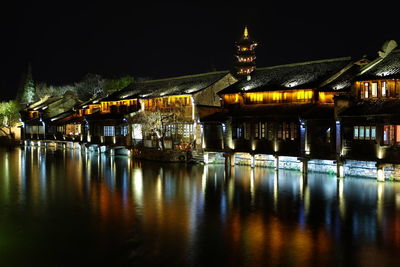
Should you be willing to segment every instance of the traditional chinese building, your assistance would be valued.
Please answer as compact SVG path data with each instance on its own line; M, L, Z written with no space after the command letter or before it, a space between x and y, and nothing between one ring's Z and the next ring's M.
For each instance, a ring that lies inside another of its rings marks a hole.
M337 117L341 124L341 146L340 157L345 168L343 172L353 174L355 169L360 174L371 176L371 173L376 175L379 179L383 180L386 172L386 178L391 177L399 177L400 151L400 77L400 50L395 50L397 44L393 40L385 43L377 58L362 68L355 79L350 94L339 98L336 100Z
M31 104L22 110L20 112L21 119L23 122L23 133L24 139L47 139L47 134L49 129L52 130L50 126L51 118L59 114L69 111L71 108L79 103L79 100L73 93L67 92L64 96L58 97L47 96L40 100Z
M305 162L311 159L325 159L333 161L337 156L337 141L340 137L334 114L334 97L349 92L352 84L352 80L359 72L361 66L365 60L356 60L349 57L306 62L261 68L256 69L254 64L255 54L253 45L251 52L251 65L244 65L246 75L241 76L240 81L219 92L224 110L204 118L205 138L205 150L214 152L218 151L239 157L246 154L250 164L254 166L256 158L268 158L263 155L273 156L275 160L281 157L293 157ZM248 47L256 42L248 40L248 32L247 27L239 44L244 40ZM243 73L238 67L237 74ZM232 162L239 160L229 157Z
M220 108L220 100L217 93L223 89L237 81L238 80L227 71L216 72L139 82L135 82L118 93L121 100L127 96L135 95L141 108L136 112L132 112L126 116L129 122L131 135L131 144L151 148L161 147L164 149L172 149L189 147L192 149L201 150L203 142L203 133L199 123L199 118L208 114L214 112Z

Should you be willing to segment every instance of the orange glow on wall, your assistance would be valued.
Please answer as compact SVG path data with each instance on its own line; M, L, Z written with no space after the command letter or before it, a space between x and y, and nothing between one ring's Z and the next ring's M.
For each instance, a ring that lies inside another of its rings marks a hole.
M84 108L78 110L78 115L81 116L85 115L89 115L93 113L95 109L100 109L101 107L101 105L99 104L90 104L92 105L88 105L88 107Z
M227 95L222 95L222 100L223 98L224 103L229 104L235 104L239 103L239 98L240 98L242 97L238 94L225 94Z
M171 108L188 107L192 107L191 96L187 95L179 95L177 96L169 96L146 99L144 101L145 110L152 110L159 109L161 110L167 108Z
M335 93L333 92L319 92L319 102L322 103L334 103L334 99L333 99L335 95Z
M364 99L367 98L377 98L398 97L400 94L400 79L381 79L377 80L370 80L358 81L354 83L354 93L356 97Z
M312 89L308 89L304 90L300 90L280 91L266 92L248 93L244 93L244 96L246 104L257 104L280 103L286 103L307 102L311 102L313 97L313 93Z
M312 102L313 96L313 89L305 89L303 90L291 90L281 91L259 92L255 92L243 93L244 99L246 104L259 104L282 103L304 103L304 102L308 103ZM238 93L236 94L230 94L222 95L222 100L223 98L225 104L236 104L240 102L239 99L243 97Z
M37 118L39 116L39 112L37 111L29 111L29 115L28 113L29 118Z
M111 106L132 106L137 104L137 99L126 99L128 100L123 99L125 100L107 101L102 101L101 104L101 112L104 113L109 113L110 111Z

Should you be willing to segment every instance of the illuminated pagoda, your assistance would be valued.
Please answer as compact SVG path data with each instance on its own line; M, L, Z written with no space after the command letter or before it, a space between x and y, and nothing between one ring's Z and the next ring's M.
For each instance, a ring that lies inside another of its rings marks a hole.
M256 58L255 50L257 43L253 40L250 37L247 26L244 29L243 37L242 35L241 39L236 43L236 51L235 58L236 56L235 68L235 72L237 76L242 77L250 77L249 75L255 70L256 66L255 62Z

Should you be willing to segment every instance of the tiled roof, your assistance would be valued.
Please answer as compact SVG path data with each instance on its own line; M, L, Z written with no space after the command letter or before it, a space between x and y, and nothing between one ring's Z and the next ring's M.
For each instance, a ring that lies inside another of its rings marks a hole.
M301 89L315 88L322 82L348 65L351 61L351 57L340 58L323 60L291 64L275 66L263 68L258 68L251 76L251 80L248 81L245 79L234 84L221 91L220 94L226 94L240 92L244 91L251 92L278 90L302 88Z
M364 73L358 77L358 80L374 79L393 78L400 78L400 49L396 49L398 50L394 50L379 62Z
M114 93L105 99L106 100L126 99L140 97L140 98L155 97L174 95L191 94L206 88L219 80L229 73L226 71L220 71L218 72L207 73L201 74L184 76L172 78L153 80L138 82L134 82L125 88L119 91Z
M50 104L51 104L62 99L62 97L56 96L52 96L54 97L49 97L49 98L42 102L38 101L38 102L33 103L26 108L28 110L39 110L44 108Z

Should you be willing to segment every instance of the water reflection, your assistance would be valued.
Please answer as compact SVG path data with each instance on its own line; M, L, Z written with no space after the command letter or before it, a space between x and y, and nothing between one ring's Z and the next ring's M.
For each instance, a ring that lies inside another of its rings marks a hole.
M264 265L269 263L288 265L314 265L350 263L359 264L378 263L382 265L399 264L397 253L400 246L400 183L380 183L373 180L348 178L344 179L318 174L310 174L306 176L296 172L258 168L190 165L139 162L123 157L112 157L94 154L85 154L72 150L56 150L47 148L27 148L0 152L0 256L8 266L30 263L17 255L30 255L42 265L53 265L68 249L70 256L66 261L82 260L100 265L136 264L203 265L221 264L226 265ZM44 249L50 252L44 256L39 252Z

